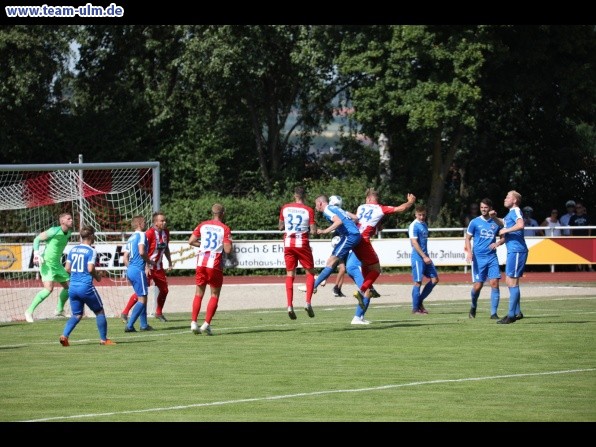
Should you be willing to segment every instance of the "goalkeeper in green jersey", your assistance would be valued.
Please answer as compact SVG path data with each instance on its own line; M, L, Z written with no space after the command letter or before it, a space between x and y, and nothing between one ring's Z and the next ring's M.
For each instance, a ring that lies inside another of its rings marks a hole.
M73 220L71 213L64 213L59 216L59 226L55 226L41 233L34 239L33 243L34 257L33 261L34 265L39 266L44 288L36 294L31 304L25 312L25 320L30 323L34 322L33 313L37 306L49 296L52 292L54 287L54 283L60 283L64 289L60 292L55 316L64 316L64 307L68 298L69 276L61 261L64 250L72 234ZM45 242L45 251L40 255L39 250L40 242Z

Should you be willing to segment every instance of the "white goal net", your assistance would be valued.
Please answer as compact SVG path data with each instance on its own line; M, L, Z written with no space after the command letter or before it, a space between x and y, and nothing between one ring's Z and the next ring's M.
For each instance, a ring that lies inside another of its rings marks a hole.
M41 165L0 165L0 296L0 322L24 321L24 313L38 291L43 288L38 268L33 265L33 239L40 233L58 224L58 216L65 211L72 214L74 223L73 234L65 253L80 240L78 232L83 225L91 225L96 231L95 247L98 254L98 269L106 271L106 277L96 285L103 300L107 316L119 316L132 292L132 288L126 280L121 254L122 247L132 232L131 218L141 214L151 223L152 212L159 210L159 162L132 162L128 163L92 163ZM39 305L35 312L35 319L53 318L59 294L63 287L56 283L52 294ZM66 312L70 310L67 303ZM43 241L40 250L44 248Z

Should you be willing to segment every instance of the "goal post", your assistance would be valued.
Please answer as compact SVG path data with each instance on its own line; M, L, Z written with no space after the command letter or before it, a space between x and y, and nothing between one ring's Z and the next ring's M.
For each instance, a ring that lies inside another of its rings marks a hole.
M24 320L24 312L43 285L39 276L39 269L33 265L33 239L40 233L58 224L58 216L66 211L73 216L73 234L63 257L64 262L68 250L79 242L79 231L82 226L90 224L96 231L95 247L98 254L98 268L108 274L96 285L103 300L106 316L118 316L133 291L125 277L125 269L121 257L122 248L132 231L131 218L142 214L150 224L152 213L160 209L160 162L81 163L55 164L0 165L0 281L0 322ZM35 319L52 318L61 287L56 283L53 292L35 311ZM46 247L42 242L41 251Z

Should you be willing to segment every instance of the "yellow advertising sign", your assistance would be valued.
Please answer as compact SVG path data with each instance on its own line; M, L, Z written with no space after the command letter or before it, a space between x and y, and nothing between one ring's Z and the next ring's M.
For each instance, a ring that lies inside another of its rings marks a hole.
M0 245L0 272L5 271L22 271L21 260L21 245Z

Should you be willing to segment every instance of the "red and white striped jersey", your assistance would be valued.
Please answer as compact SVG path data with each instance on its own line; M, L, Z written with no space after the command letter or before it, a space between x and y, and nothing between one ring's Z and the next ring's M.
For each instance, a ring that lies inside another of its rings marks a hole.
M284 222L284 247L304 247L309 246L309 239L310 225L315 222L314 209L301 203L289 203L282 206L280 211L279 220Z
M359 206L357 210L358 222L358 227L362 237L368 240L375 235L382 218L387 214L395 213L397 207L369 203L371 204L363 204Z
M147 252L150 260L155 263L150 266L151 270L164 270L163 260L163 256L169 243L169 229L159 230L153 226L146 231L148 247Z
M197 256L197 266L202 266L219 270L223 270L223 245L227 242L232 242L231 231L229 227L222 222L217 220L209 220L201 223L195 228L192 234L200 240L200 245Z

